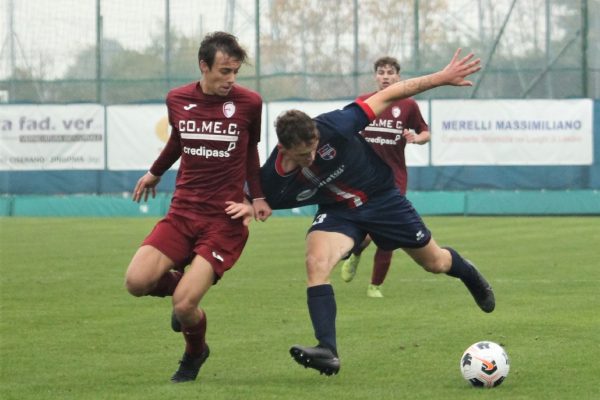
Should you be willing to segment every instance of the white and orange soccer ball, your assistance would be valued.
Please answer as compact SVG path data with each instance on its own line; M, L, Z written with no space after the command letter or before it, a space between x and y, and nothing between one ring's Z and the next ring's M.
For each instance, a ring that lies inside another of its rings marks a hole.
M460 363L460 369L463 377L473 386L478 387L492 388L501 384L507 376L510 368L509 359L505 350L499 345L493 342L487 341L481 341L472 345L463 353Z

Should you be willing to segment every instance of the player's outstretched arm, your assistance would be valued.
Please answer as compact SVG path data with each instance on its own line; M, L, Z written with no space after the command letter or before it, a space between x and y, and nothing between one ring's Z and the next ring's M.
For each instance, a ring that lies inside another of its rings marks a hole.
M473 60L474 54L470 52L467 56L460 58L461 49L459 47L448 65L443 69L435 73L401 81L392 85L368 98L365 102L369 105L377 116L384 110L394 101L404 98L410 97L433 88L446 85L461 86L472 86L472 82L465 78L481 69L479 58Z

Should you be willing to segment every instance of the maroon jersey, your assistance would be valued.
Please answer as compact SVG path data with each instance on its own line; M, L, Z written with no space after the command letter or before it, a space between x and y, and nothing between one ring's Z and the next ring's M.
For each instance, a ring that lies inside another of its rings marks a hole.
M167 144L149 171L154 175L160 176L181 156L180 166L176 179L176 186L171 205L170 212L185 216L224 214L225 201L243 202L244 197L244 185L247 179L250 193L253 198L263 197L259 181L259 165L257 145L260 139L260 131L262 108L262 99L258 94L235 84L227 96L207 95L203 93L200 84L196 82L172 90L168 93L166 102L171 130L171 134Z
M430 129L421 114L418 106L415 100L411 98L397 100L385 110L368 126L360 133L376 152L393 170L396 185L400 190L402 194L406 194L407 184L407 173L405 157L405 151L406 141L402 136L403 129L413 129L417 134ZM365 100L375 93L370 93L359 96L359 99Z

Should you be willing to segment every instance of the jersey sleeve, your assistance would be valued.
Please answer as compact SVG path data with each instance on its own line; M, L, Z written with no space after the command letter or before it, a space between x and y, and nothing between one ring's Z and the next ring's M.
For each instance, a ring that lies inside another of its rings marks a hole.
M169 124L171 127L171 133L165 147L164 147L159 156L152 165L149 171L152 175L161 176L178 160L181 155L180 133L173 122L171 110L173 99L173 91L170 91L167 95L166 102Z
M260 141L262 116L262 99L257 94L253 100L253 109L252 118L248 127L249 137L246 164L246 182L249 195L251 199L261 198L265 197L262 190L260 182L260 163L257 145Z
M373 121L376 117L375 113L372 109L364 100L359 98L355 102L363 111L366 115L368 117L369 123Z
M413 108L410 114L411 118L410 123L410 128L414 129L417 134L425 131L429 131L429 126L425 121L420 111L420 109L416 101L413 101Z
M248 193L251 199L264 198L265 196L262 190L260 182L260 164L258 150L255 142L249 142L248 147L247 161L246 170L246 179L247 183Z
M150 169L150 174L157 176L161 176L178 160L181 155L180 135L177 129L173 127L171 134L167 143L158 157L153 164Z
M252 121L249 126L249 132L250 136L249 137L251 142L256 143L260 142L261 131L262 113L262 100L259 96L256 101L255 110Z
M267 202L272 209L286 209L298 207L311 204L315 204L308 201L298 200L298 193L308 189L303 182L299 179L299 175L297 171L285 175L280 172L277 167L278 151L275 147L269 158L261 168L260 171L261 184Z

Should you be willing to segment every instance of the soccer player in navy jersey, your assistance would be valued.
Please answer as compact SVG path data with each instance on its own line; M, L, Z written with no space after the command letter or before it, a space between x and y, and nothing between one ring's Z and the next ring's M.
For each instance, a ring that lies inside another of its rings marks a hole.
M358 132L363 130L394 101L443 85L468 86L473 84L464 78L480 69L480 59L472 60L473 54L460 58L460 48L446 67L437 73L396 83L364 100L358 100L344 108L317 116L314 120L299 110L290 110L283 113L276 120L278 144L261 170L261 181L268 203L273 209L290 208L318 203L319 208L306 237L307 304L318 345L314 347L295 345L289 351L298 364L318 370L322 374L330 375L338 373L340 366L336 341L336 304L329 276L337 262L359 246L368 234L378 247L388 251L401 248L428 272L444 273L462 280L483 312L492 312L495 306L495 298L491 286L470 262L461 257L454 249L438 246L419 215L395 185L392 171Z
M407 170L405 158L405 148L407 143L422 145L430 141L429 127L422 117L418 104L411 97L395 101L364 129L361 134L376 152L393 170L396 185L402 195L406 195L407 185ZM379 298L383 297L381 288L391 264L393 252L376 247L370 284L367 286L367 297ZM387 56L377 59L374 64L375 80L379 91L395 83L400 81L400 65L397 58ZM371 240L368 234L362 244L341 266L341 276L344 281L350 282L355 276L363 250L370 244ZM365 100L370 97L376 92L359 95L360 100Z
M170 380L174 382L184 382L196 379L199 369L209 356L209 349L205 339L207 320L205 311L199 308L199 303L207 292L239 258L248 238L248 214L264 221L271 215L271 209L265 201L259 179L259 159L257 145L260 139L262 100L258 94L235 83L237 73L248 56L234 35L223 32L214 32L203 39L198 52L199 67L202 75L201 80L170 90L166 99L171 135L165 147L148 172L138 180L133 193L133 201L147 200L149 195L155 196L155 190L161 176L180 158L175 190L167 216L159 221L132 258L126 273L126 288L133 296L172 296L173 312L173 329L182 332L185 342L185 350L178 369ZM245 182L253 204L245 203Z

